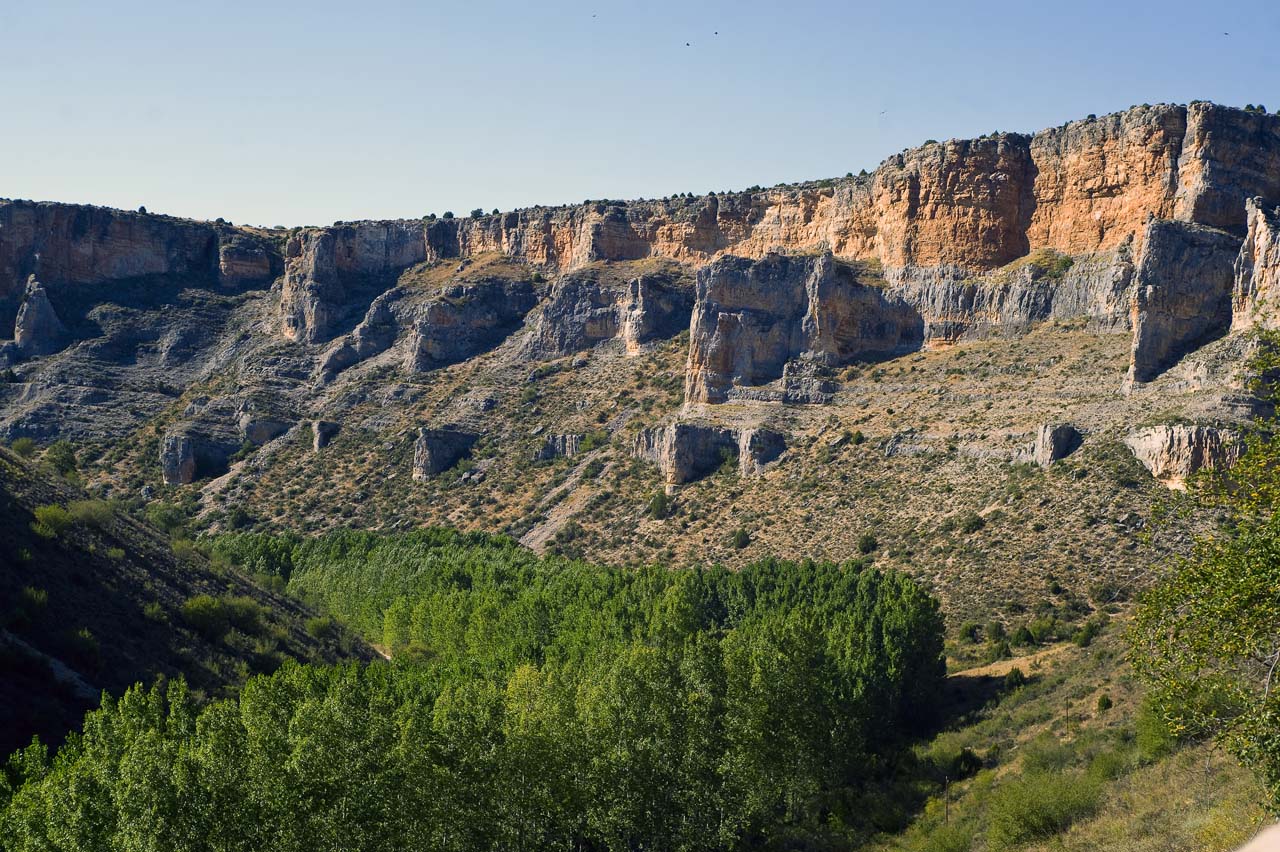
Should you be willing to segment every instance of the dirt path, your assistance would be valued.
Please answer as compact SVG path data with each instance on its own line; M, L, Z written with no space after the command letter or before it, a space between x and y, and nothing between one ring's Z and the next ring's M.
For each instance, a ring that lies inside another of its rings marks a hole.
M1062 654L1069 646L1065 643L1061 643L1022 657L997 661L986 665L951 673L948 677L1003 677L1014 668L1023 668L1024 674L1028 673L1033 664L1043 664Z
M584 455L572 474L560 487L549 494L546 501L553 500L558 493L572 492L550 509L545 520L527 532L520 540L521 544L537 552L541 553L549 541L585 506L591 495L591 489L581 487L582 470L591 454ZM598 477L603 477L613 465L606 465Z

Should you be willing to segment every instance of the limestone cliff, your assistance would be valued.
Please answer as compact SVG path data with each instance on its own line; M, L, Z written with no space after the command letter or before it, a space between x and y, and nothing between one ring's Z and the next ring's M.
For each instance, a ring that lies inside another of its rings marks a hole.
M1244 331L1256 325L1274 329L1280 322L1280 305L1277 301L1280 297L1280 208L1269 209L1261 200L1250 198L1247 203L1247 233L1234 267L1235 276L1232 301L1232 331Z
M828 254L813 256L770 255L757 262L730 256L699 271L695 306L690 326L690 345L685 395L689 402L721 402L733 385L759 385L781 377L787 361L802 359L830 365L843 363L856 356L893 354L919 345L923 334L919 316L904 303L889 296L868 275Z
M1239 240L1228 232L1185 222L1154 220L1146 227L1144 252L1137 269L1132 311L1134 334L1129 382L1149 382L1187 351L1227 331L1231 323L1231 295Z

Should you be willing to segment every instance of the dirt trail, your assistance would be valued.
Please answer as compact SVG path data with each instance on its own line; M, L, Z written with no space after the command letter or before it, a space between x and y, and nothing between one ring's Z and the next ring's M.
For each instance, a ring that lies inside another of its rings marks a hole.
M1041 650L1031 654L1016 658L997 661L989 664L956 672L950 673L948 677L1003 677L1014 668L1021 668L1025 674L1029 672L1033 664L1043 664L1062 654L1069 646L1065 642Z

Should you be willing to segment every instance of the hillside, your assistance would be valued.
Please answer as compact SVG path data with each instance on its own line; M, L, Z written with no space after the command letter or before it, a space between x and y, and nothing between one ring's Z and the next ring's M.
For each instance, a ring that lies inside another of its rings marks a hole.
M91 499L53 471L0 448L0 622L0 656L4 686L0 693L0 749L7 753L37 734L46 742L58 743L97 702L103 689L117 696L136 682L184 676L199 700L229 693L252 673L272 671L286 659L321 662L373 656L368 647L328 621L307 622L316 615L292 598L262 588L237 571L213 564L189 542L177 541L131 513L128 506Z
M1239 431L1257 408L1240 375L1253 328L1273 326L1280 243L1280 116L1199 102L1138 107L1041 131L930 143L888 158L872 174L740 192L523 210L493 215L268 230L63 204L0 201L0 320L14 319L14 340L1 346L0 429L6 438L69 439L80 449L87 486L97 495L174 502L201 528L317 531L350 524L378 530L437 524L514 535L532 548L619 563L743 564L761 555L847 559L873 545L880 560L926 579L956 614L1014 618L1048 575L1081 596L1092 586L1139 586L1154 562L1185 547L1188 530L1151 529L1151 506L1200 468L1227 465L1239 451Z

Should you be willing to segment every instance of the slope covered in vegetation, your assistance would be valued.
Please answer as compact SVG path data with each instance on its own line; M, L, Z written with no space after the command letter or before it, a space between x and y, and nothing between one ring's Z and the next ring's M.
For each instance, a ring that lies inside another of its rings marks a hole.
M74 482L74 458L59 448L37 463L0 449L0 679L0 749L9 752L37 735L57 743L98 700L101 689L118 695L136 682L183 675L197 697L219 695L253 673L272 671L288 658L331 662L349 655L368 658L372 651L327 622L307 622L316 615L291 597L265 590L237 571L215 566L175 529L177 540L134 513L127 503L90 499ZM162 505L150 515L165 523Z

